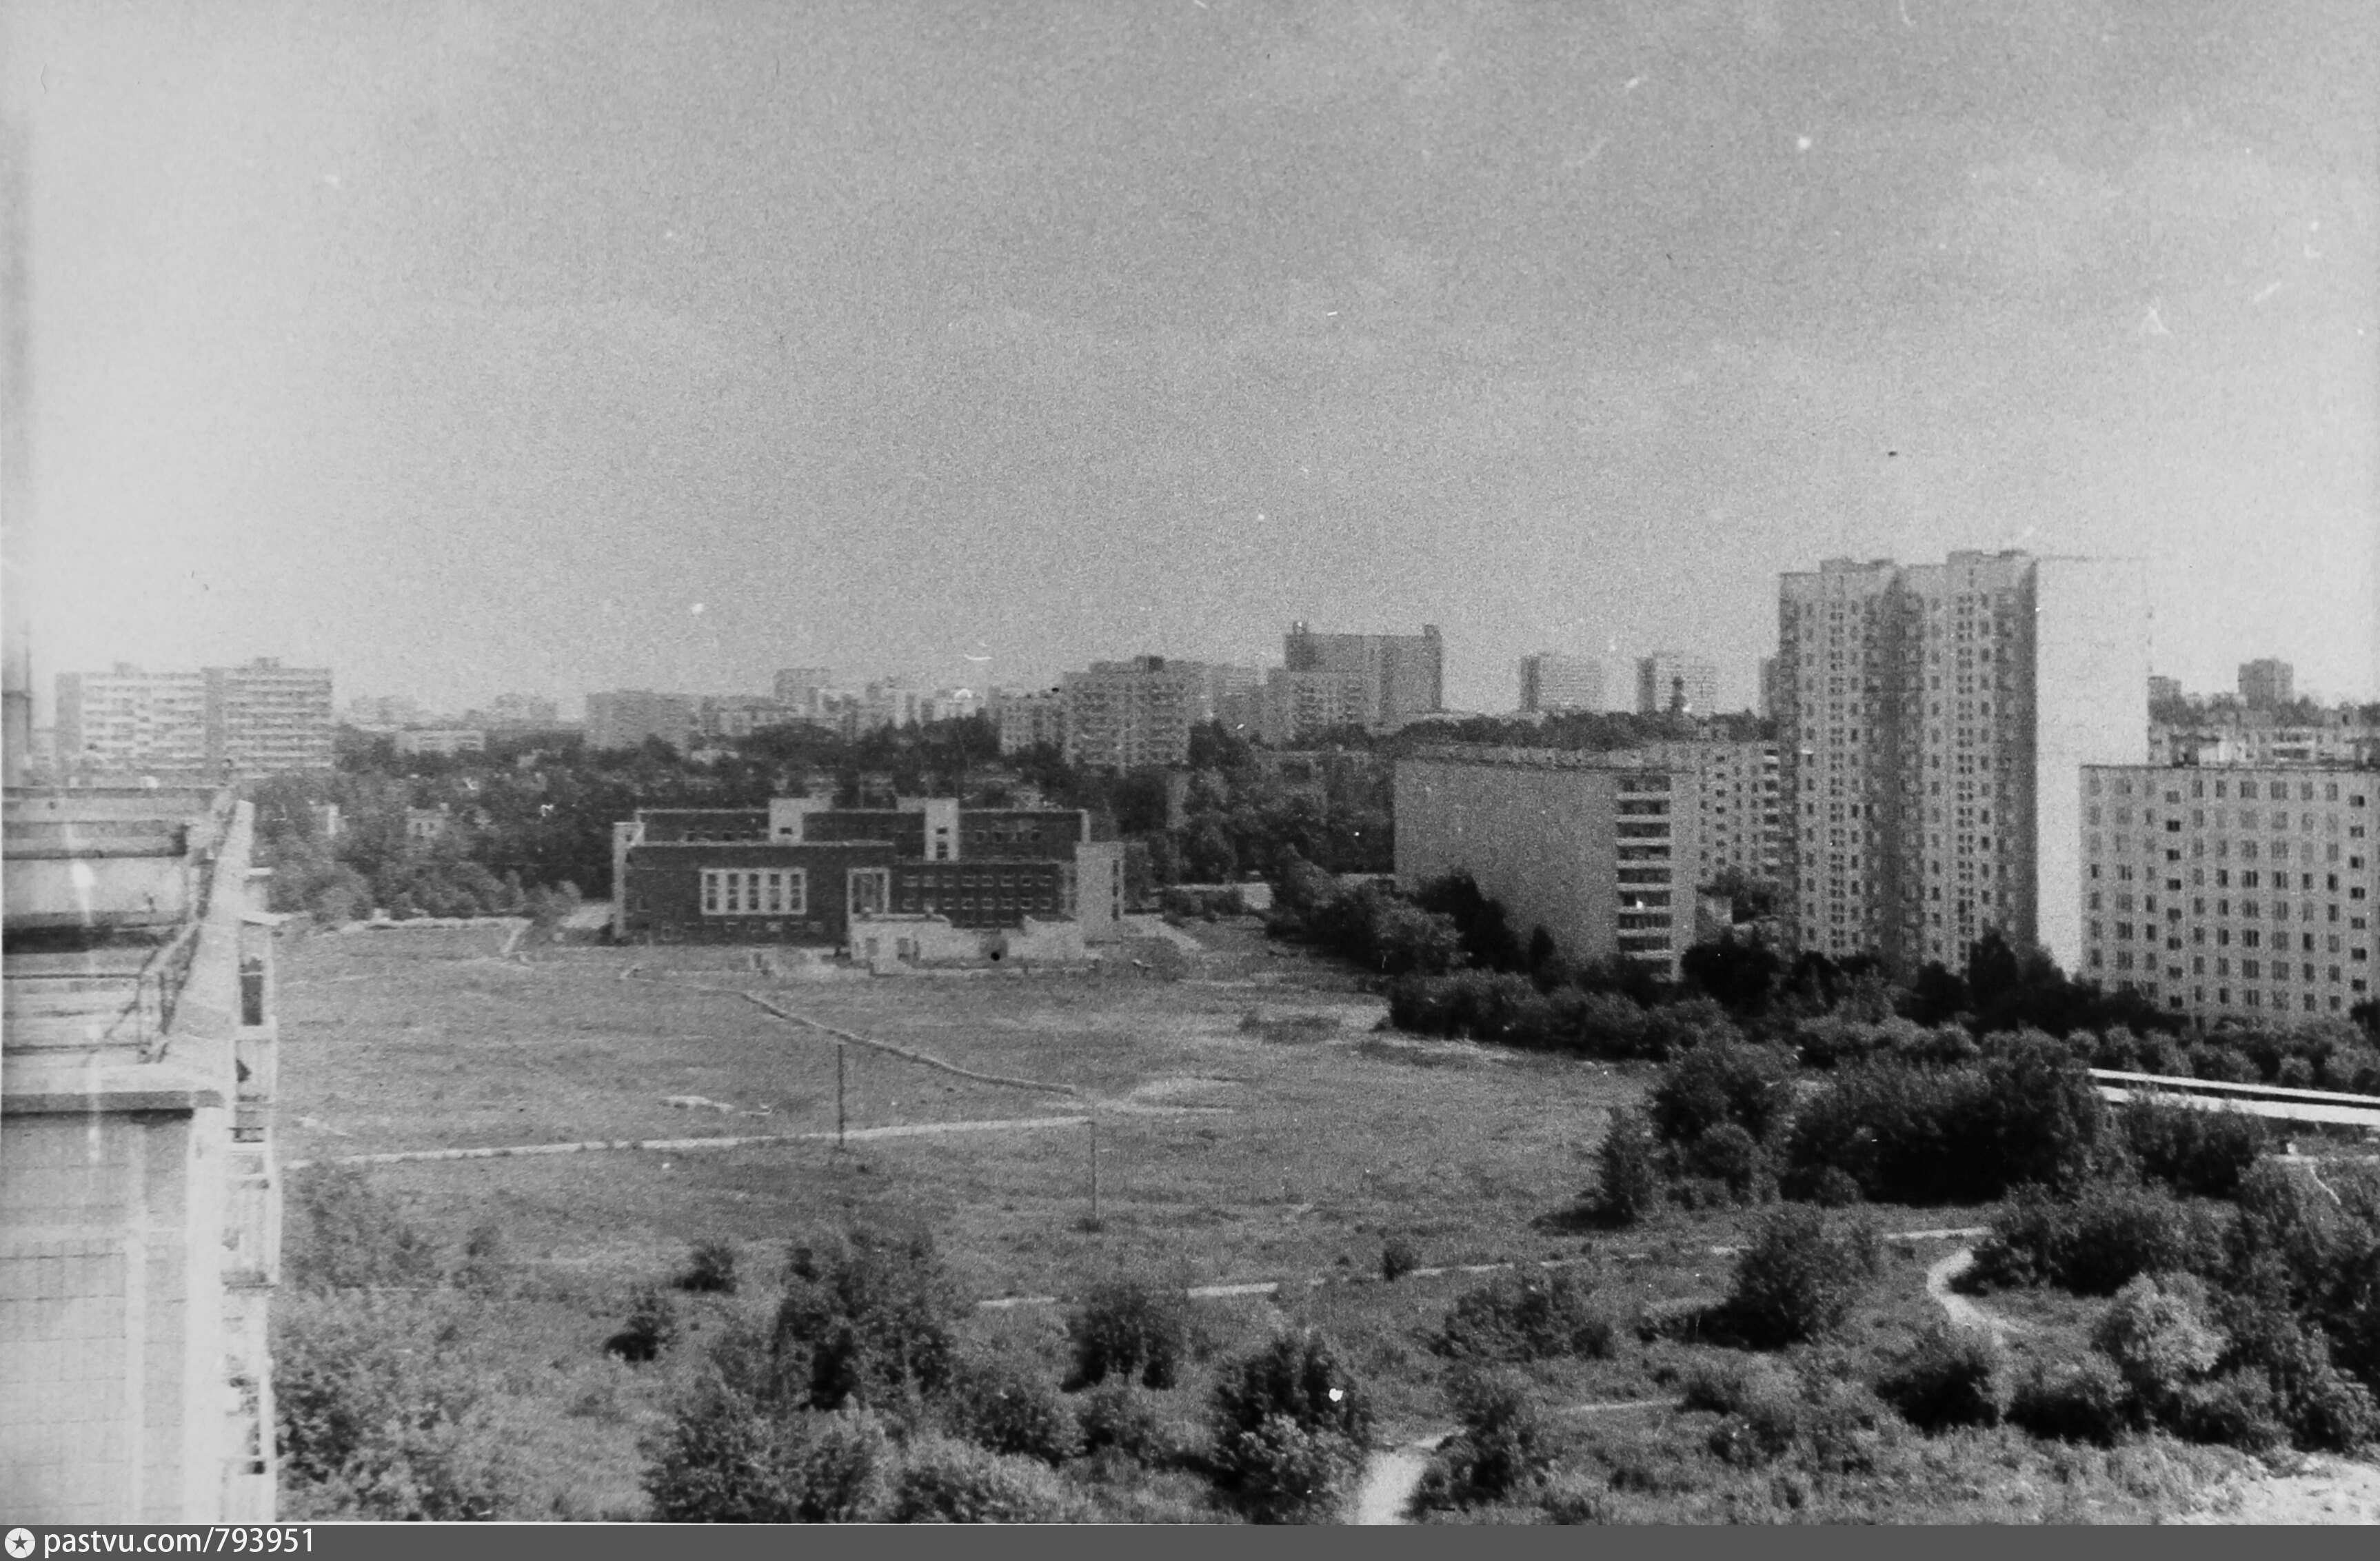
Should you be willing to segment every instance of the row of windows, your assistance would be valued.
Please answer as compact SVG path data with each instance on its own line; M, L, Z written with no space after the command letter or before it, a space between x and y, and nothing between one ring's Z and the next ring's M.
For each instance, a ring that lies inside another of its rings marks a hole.
M806 871L801 869L760 870L706 870L700 872L702 914L709 916L769 916L801 915L807 911Z
M2199 777L2190 781L2190 794L2194 799L2209 797L2223 800L2234 787L2238 799L2253 800L2261 797L2272 800L2289 800L2292 782L2285 779L2256 780ZM2335 780L2319 782L2302 779L2294 782L2298 801L2315 801L2319 788L2321 800L2338 801L2343 797L2340 784ZM2133 795L2131 777L2117 776L2111 786L2116 796ZM2103 795L2103 776L2090 774L2086 778L2086 796ZM2345 798L2351 808L2367 806L2367 795L2350 792ZM2140 795L2152 798L2155 793L2155 783L2143 776ZM2167 788L2164 799L2169 803L2182 800L2180 787Z
M906 894L921 887L968 890L978 888L1014 889L1021 887L1030 890L1047 884L1054 873L1043 873L984 871L925 875L913 872L904 872L899 876L900 888Z

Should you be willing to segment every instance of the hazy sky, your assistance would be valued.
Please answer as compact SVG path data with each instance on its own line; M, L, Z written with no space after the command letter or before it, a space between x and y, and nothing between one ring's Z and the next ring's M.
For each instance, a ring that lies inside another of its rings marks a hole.
M1776 635L1776 573L1839 555L1937 560L1953 546L2138 554L2153 560L2155 666L2207 689L2267 652L2330 695L2380 695L2380 9L2353 0L1349 5L1131 0L1079 5L16 3L6 25L6 101L30 147L30 515L7 518L45 707L53 673L123 660L181 667L267 654L335 668L339 695L397 691L459 705L504 690L764 690L774 667L810 664L1022 685L1131 652L1273 663L1289 619L1351 632L1444 628L1451 703L1507 710L1524 652L1703 650L1738 703Z

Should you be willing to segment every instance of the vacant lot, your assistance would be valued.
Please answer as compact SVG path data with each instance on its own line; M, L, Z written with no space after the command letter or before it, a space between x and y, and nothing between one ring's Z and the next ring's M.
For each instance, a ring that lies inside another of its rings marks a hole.
M1070 1296L1118 1270L1184 1285L1281 1281L1281 1292L1200 1302L1208 1361L1244 1348L1290 1310L1329 1326L1372 1387L1388 1441L1446 1430L1452 1421L1428 1335L1475 1275L1378 1280L1384 1242L1402 1240L1425 1266L1581 1259L1603 1305L1623 1321L1644 1303L1719 1294L1749 1213L1672 1213L1644 1231L1592 1233L1572 1215L1611 1110L1642 1095L1645 1073L1375 1032L1385 1007L1339 970L1272 946L1246 922L1192 926L1206 952L1145 962L1157 975L791 981L737 950L561 948L506 962L496 933L359 933L293 940L284 947L281 1128L285 1159L586 1140L832 1132L836 1114L836 1042L762 1010L746 993L829 1027L970 1070L1057 1089L966 1079L870 1046L845 1048L845 1104L852 1128L1085 1116L1087 1123L884 1138L686 1151L622 1151L380 1165L370 1177L454 1260L476 1227L501 1229L500 1277L480 1285L470 1345L517 1466L516 1516L641 1516L639 1443L728 1313L763 1314L788 1240L808 1230L898 1218L929 1226L959 1283L977 1298ZM1614 1515L1756 1518L1846 1514L1746 1474L1710 1484L1709 1414L1669 1409L1709 1348L1627 1337L1608 1360L1564 1359L1530 1367L1536 1391L1574 1432L1569 1461L1626 1496ZM1985 1445L1926 1445L1857 1508L1917 1518L2139 1517L2183 1506L2204 1470L2100 1468L2111 1455L2040 1448L1998 1432ZM680 1298L686 1337L654 1365L633 1369L603 1355L638 1286L667 1282L704 1237L732 1242L751 1282L740 1298ZM1939 1316L1924 1272L1950 1248L1931 1241L1892 1248L1872 1299L1828 1348L1874 1362L1895 1356ZM1063 1310L1031 1304L978 1313L978 1339L1038 1354L1057 1372ZM2070 1351L2093 1303L2012 1297L2017 1350ZM1883 1212L1886 1229L1973 1224L1980 1211ZM1171 1398L1194 1421L1208 1367ZM1656 1407L1569 1414L1570 1408L1646 1400ZM1095 1125L1099 1223L1090 1222Z

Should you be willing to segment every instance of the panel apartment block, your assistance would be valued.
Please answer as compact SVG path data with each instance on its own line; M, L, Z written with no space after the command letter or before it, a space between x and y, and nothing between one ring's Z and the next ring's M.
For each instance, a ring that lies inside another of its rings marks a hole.
M2338 1017L2372 997L2380 948L2373 920L2380 911L2380 856L2375 856L2374 825L2380 808L2380 772L2358 768L2289 766L2214 768L2095 765L2082 768L2078 791L2083 879L2078 907L2085 949L2080 975L2205 1021L2229 1017L2273 1020Z
M654 737L675 747L685 748L698 721L698 702L690 697L638 690L617 690L586 695L585 746L593 750L636 748Z
M1126 662L1094 663L1087 672L1070 672L1062 676L1061 698L1064 712L1066 758L1070 763L1112 769L1186 763L1191 729L1213 717L1213 682L1204 664L1169 661L1159 656L1140 656Z
M1395 730L1420 716L1443 711L1443 644L1437 626L1426 624L1418 636L1315 633L1305 622L1296 622L1284 638L1283 668L1291 674L1323 673L1359 677L1366 681L1367 708L1361 724L1377 730Z
M1785 862L1801 945L1837 957L1874 951L1902 975L1929 961L1961 970L1972 943L1994 927L2017 943L2037 943L2071 970L2082 953L2073 908L2081 874L2070 828L2074 781L2082 763L2145 760L2146 593L2136 561L2046 558L2013 553L1955 553L1940 567L1829 560L1815 572L1782 576L1776 694L1784 756Z
M1605 668L1598 660L1543 651L1522 660L1520 670L1519 709L1525 713L1601 713L1606 707Z
M1451 872L1468 872L1524 938L1542 925L1566 957L1590 960L1621 954L1672 980L1694 933L1695 872L1702 854L1702 820L1692 771L1629 767L1596 761L1618 757L1528 750L1495 750L1482 753L1441 753L1399 760L1394 775L1395 878L1407 890Z
M61 674L56 681L60 760L74 774L147 774L189 780L332 768L334 719L332 673L326 668L290 668L268 658L239 666L205 668L198 672L149 673L121 663L106 674Z

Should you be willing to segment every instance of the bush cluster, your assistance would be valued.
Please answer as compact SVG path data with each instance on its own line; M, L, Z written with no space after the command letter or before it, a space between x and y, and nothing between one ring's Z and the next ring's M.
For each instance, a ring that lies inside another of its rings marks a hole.
M1980 1065L1933 1066L1875 1060L1840 1069L1828 1089L1801 1106L1791 1130L1783 1184L1790 1196L1811 1197L1830 1169L1850 1180L1866 1200L1916 1205L1988 1201L2027 1182L2070 1189L2083 1185L2098 1158L2103 1109L2083 1068L2061 1044L2044 1035L1997 1038Z
M1738 1257L1723 1311L1724 1323L1754 1345L1775 1348L1815 1339L1839 1327L1871 1284L1881 1264L1881 1242L1873 1226L1862 1219L1831 1219L1815 1208L1785 1203L1759 1220L1750 1243Z
M1592 1283L1568 1269L1500 1274L1457 1299L1431 1343L1436 1353L1455 1360L1514 1363L1564 1358L1604 1359L1610 1354L1615 1328L1609 1315L1594 1303Z
M2006 1352L1990 1331L1936 1325L1922 1335L1916 1347L1876 1382L1876 1393L1916 1427L1930 1433L1959 1426L1991 1426L1999 1423L2008 1409L2009 1389Z
M1116 1380L1161 1390L1173 1387L1189 1349L1192 1326L1184 1291L1159 1288L1130 1279L1111 1279L1094 1286L1067 1323L1074 1364L1069 1389Z
M1506 1370L1463 1370L1449 1380L1449 1395L1462 1428L1438 1448L1415 1494L1414 1506L1427 1509L1461 1509L1503 1501L1543 1481L1553 1466L1559 1445L1555 1426L1536 1402L1525 1377Z
M1316 1520L1339 1507L1358 1470L1371 1425L1367 1396L1326 1335L1315 1328L1286 1330L1223 1374L1213 1399L1214 1462L1218 1482L1253 1521L1276 1523Z
M1969 1284L1975 1287L2052 1285L2082 1295L2111 1295L2134 1277L2146 1273L2211 1272L2222 1262L2223 1234L2220 1219L2207 1205L2181 1202L2159 1188L2107 1182L2092 1185L2071 1201L2062 1201L2039 1187L2024 1187L1992 1216L1991 1234L1978 1246Z

